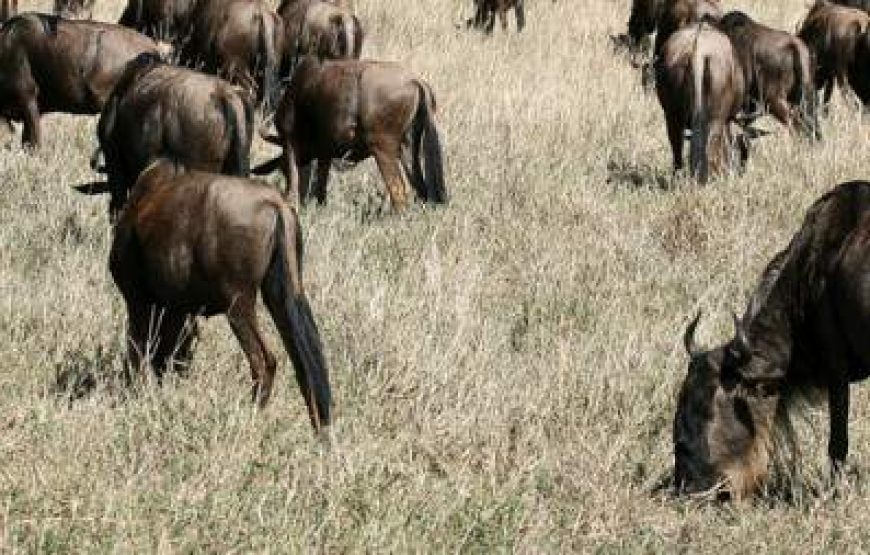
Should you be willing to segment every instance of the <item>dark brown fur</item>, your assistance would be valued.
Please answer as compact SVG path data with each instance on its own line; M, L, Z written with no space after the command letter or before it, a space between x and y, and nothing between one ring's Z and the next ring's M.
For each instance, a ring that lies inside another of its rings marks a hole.
M818 129L815 89L813 82L814 70L811 55L804 42L786 32L773 29L755 22L742 12L730 12L720 20L719 27L732 41L743 69L747 92L747 102L754 104L750 111L767 110L784 125L790 128L799 128L812 137L817 137Z
M355 163L373 155L377 163L393 207L401 210L407 203L406 182L408 178L420 199L445 203L447 196L443 181L442 153L435 121L435 100L429 85L398 64L356 60L319 62L315 57L308 57L300 65L277 109L275 123L279 136L273 141L283 147L283 156L259 166L254 173L265 173L281 165L287 179L289 192L304 203L307 196L307 168L313 160L317 161L318 173L314 193L319 202L326 202L326 188L331 160L341 158ZM299 173L305 174L300 184Z
M4 24L0 32L0 116L24 122L22 139L25 144L38 146L41 139L39 120L42 113L63 112L75 114L96 114L101 110L122 73L126 63L143 53L157 54L157 46L154 41L133 31L116 25L92 22L63 20L55 16L36 14L22 14Z
M277 85L282 68L286 70L284 41L285 33L283 21L265 0L212 0L200 3L191 16L191 33L181 52L181 63L221 76L248 89L260 100L268 99L277 92Z
M104 155L109 189L112 194L110 207L113 213L123 205L128 191L141 171L156 159L163 157L174 159L187 168L246 177L249 171L249 157L253 126L253 108L248 95L216 77L162 63L154 59L142 58L130 64L101 115L98 127L100 148Z
M285 43L290 56L297 59L308 54L317 56L323 59L360 59L364 38L364 30L358 18L350 11L337 3L323 0L283 0L277 11L285 23L286 35Z
M775 256L765 270L742 319L736 319L735 337L725 345L706 352L695 347L693 337L696 320L686 332L685 343L692 360L681 391L674 426L677 486L688 491L701 491L720 484L738 498L752 493L763 483L775 443L770 439L798 397L813 399L812 391L828 392L830 423L829 455L835 471L841 469L848 451L849 384L870 376L870 343L866 340L870 323L870 182L843 183L814 203L788 247Z
M174 163L160 160L146 169L137 181L130 198L115 227L109 265L113 277L124 298L128 317L129 359L134 372L149 358L159 377L170 364L186 364L191 356L192 333L196 317L225 314L250 364L253 383L252 398L262 407L266 405L272 391L276 362L258 325L256 303L260 291L294 366L298 384L307 405L312 425L317 431L330 424L331 393L320 337L302 285L302 244L296 214L273 188L250 180L198 172L178 173Z
M655 55L659 55L664 45L673 33L690 24L704 21L711 22L719 21L723 14L719 0L664 0L661 7L656 25L656 34L653 51Z
M507 30L508 26L507 11L513 9L515 14L518 31L522 31L525 25L525 13L524 0L474 0L475 8L474 16L466 21L466 26L471 26L479 29L483 29L487 34L492 33L497 15L501 24L503 30Z
M683 138L685 129L691 129L690 167L692 174L705 183L710 172L721 173L727 167L735 141L732 126L744 102L745 87L743 73L736 52L727 36L706 23L700 23L682 29L673 34L664 46L656 65L656 91L665 116L666 124L673 155L674 171L683 168ZM745 145L740 157L746 159Z
M824 89L824 102L829 104L835 82L844 90L848 79L849 68L854 64L857 46L870 24L870 15L860 10L840 6L821 0L814 4L800 28L798 35L806 44L814 55L816 62L815 84L817 89Z
M118 23L131 28L160 40L166 40L178 47L189 34L191 17L200 0L129 0L120 18Z
M0 0L0 23L12 18L18 13L18 0Z

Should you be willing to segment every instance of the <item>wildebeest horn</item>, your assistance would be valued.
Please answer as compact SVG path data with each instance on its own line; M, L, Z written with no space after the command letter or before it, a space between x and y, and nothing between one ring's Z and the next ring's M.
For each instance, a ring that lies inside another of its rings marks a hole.
M690 356L694 356L699 350L694 340L695 331L701 317L702 312L699 310L694 319L690 322L684 334L683 340L686 351Z
M111 191L108 182L92 182L74 186L73 188L80 193L87 195L96 195L108 193Z
M735 337L733 343L736 353L743 361L748 360L751 356L751 348L749 340L744 327L741 321L735 313L732 313L732 316L735 328Z

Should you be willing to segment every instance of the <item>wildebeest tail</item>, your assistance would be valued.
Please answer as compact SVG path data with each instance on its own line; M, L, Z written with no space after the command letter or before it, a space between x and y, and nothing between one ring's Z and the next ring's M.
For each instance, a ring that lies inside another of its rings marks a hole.
M799 109L800 122L803 131L812 141L821 139L817 115L816 96L812 63L808 50L800 48L799 44L792 43L790 47L792 55L796 82L791 100Z
M278 329L283 342L293 364L297 381L307 406L312 425L317 431L330 424L332 399L327 367L317 326L301 284L301 261L302 253L301 234L295 216L288 207L280 207L276 219L274 249L262 288L264 301Z
M709 110L707 94L711 87L709 59L705 56L701 59L696 56L693 60L693 79L690 150L690 165L693 175L697 177L700 183L704 183L708 180L709 168L707 153L709 136Z
M440 203L447 203L448 197L444 181L443 162L443 153L438 130L435 123L436 102L431 88L425 82L417 81L416 83L419 90L419 97L413 132L418 133L422 132L422 152L414 152L413 156L423 156L424 180L425 191L417 191L425 200Z
M238 96L243 106L244 117L247 121L241 122L231 97L222 94L218 101L220 109L224 119L225 135L229 141L229 147L225 157L222 172L228 175L243 176L248 176L250 172L250 148L253 119L253 112L252 107L250 119L248 115L250 101L243 92L239 92Z
M259 13L259 28L258 55L263 65L263 80L260 86L262 87L261 96L264 103L264 107L267 112L275 105L277 88L276 84L279 68L279 62L275 44L274 30L271 25L267 24L267 14Z

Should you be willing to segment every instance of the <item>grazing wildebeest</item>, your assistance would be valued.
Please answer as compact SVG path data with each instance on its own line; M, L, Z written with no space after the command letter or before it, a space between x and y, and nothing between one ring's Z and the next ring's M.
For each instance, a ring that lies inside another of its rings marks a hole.
M18 0L0 0L0 22L10 19L18 13Z
M85 21L68 21L55 16L29 13L20 15L4 23L0 31L0 117L23 122L22 143L38 146L41 140L39 120L42 113L61 112L76 114L96 114L101 110L124 69L126 63L143 53L157 54L159 48L153 40L133 31L116 25Z
M736 53L728 37L707 23L698 23L679 30L666 42L655 65L657 94L664 113L673 157L674 171L683 168L683 142L685 129L691 129L690 156L691 173L702 183L706 182L711 166L714 173L721 173L729 163L735 141L732 126L744 103L745 87L743 72ZM741 162L745 161L747 150L742 133L735 139L740 149Z
M472 26L479 29L483 29L487 33L492 33L494 27L497 14L503 30L507 30L508 24L507 11L512 8L514 9L518 31L522 31L525 25L525 17L524 0L474 0L475 10L473 17L467 20L466 26Z
M787 424L788 411L798 397L813 400L813 392L828 392L830 426L828 452L835 472L841 471L848 449L849 384L870 376L870 342L866 341L870 324L870 200L870 182L857 181L841 184L815 202L787 248L776 255L766 268L741 320L735 316L736 332L734 338L720 347L704 352L695 346L694 338L697 316L685 332L684 341L691 360L679 396L674 425L675 485L685 492L697 492L720 486L737 498L750 494L763 483L774 448L773 439L777 424Z
M331 392L320 337L302 283L302 240L296 215L274 188L248 179L177 169L174 161L156 160L140 175L115 227L109 265L114 280L125 300L128 317L129 357L133 370L138 370L147 356L159 377L172 360L185 364L191 356L190 330L196 317L225 314L249 362L253 382L252 399L262 407L269 401L277 363L258 326L256 304L259 289L289 355L314 428L318 431L330 424Z
M829 104L835 81L843 91L847 82L850 67L854 64L857 45L870 24L870 16L861 10L834 5L824 0L819 0L811 8L799 31L798 35L814 54L816 65L815 82L817 90L824 88L824 103Z
M163 63L154 57L142 56L130 63L101 114L98 125L99 149L105 159L106 186L111 194L110 211L115 214L126 200L127 192L141 171L157 158L166 157L176 160L186 168L238 176L247 176L249 172L250 149L254 124L253 103L248 94L217 77ZM96 156L91 165L96 165Z
M239 84L255 94L259 100L268 100L267 104L272 105L270 96L277 93L277 85L284 62L285 51L284 46L285 33L283 21L265 0L212 0L199 3L191 15L189 37L184 43L180 58L181 63L202 69L207 72L217 74L234 83Z
M308 167L313 160L317 160L317 178L313 194L320 204L325 202L327 182L332 158L358 162L371 156L375 158L394 210L407 206L406 182L409 176L417 196L427 201L447 202L443 176L442 151L435 121L435 99L429 84L396 63L351 60L321 61L310 55L301 62L277 108L275 119L278 137L270 140L284 149L280 156L254 169L254 174L264 174L281 167L286 178L289 195L304 204L308 193Z
M308 54L316 55L322 59L360 59L365 34L359 20L352 12L336 3L323 0L283 0L277 11L284 22L286 31L286 44L290 57L298 58Z
M129 0L120 18L118 23L160 40L166 40L179 47L188 34L191 16L200 0Z
M748 112L768 111L784 125L790 128L797 126L811 138L818 138L818 124L816 114L816 90L813 83L814 75L812 59L808 49L802 41L788 33L770 28L754 21L743 12L733 11L725 15L717 25L731 40L743 69L748 103L754 104Z

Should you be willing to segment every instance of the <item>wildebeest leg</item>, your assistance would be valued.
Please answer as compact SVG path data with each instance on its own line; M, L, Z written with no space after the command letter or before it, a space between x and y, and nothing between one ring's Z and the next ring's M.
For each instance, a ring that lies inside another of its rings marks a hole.
M147 361L149 348L150 316L151 311L147 303L140 299L131 299L126 299L128 319L127 324L127 364L125 370L124 378L127 386L131 386L136 376L141 375L143 363Z
M299 170L294 150L288 142L283 148L282 168L286 180L285 198L289 199L292 204L299 206L302 201L300 196L299 177Z
M35 95L26 102L24 111L23 126L22 143L29 146L38 147L40 143L39 113L37 101Z
M710 171L714 175L720 175L725 171L728 158L729 145L723 124L716 122L711 122L710 129L708 154Z
M780 98L770 104L770 114L779 121L783 125L790 129L788 130L793 130L792 111L791 107L788 103L785 98Z
M515 13L517 25L517 30L522 31L525 25L524 0L518 0L515 6Z
M267 350L257 324L255 304L255 298L249 294L238 298L227 314L231 328L239 342L249 362L253 382L252 391L252 401L257 403L260 408L264 408L268 401L270 396L275 373L276 363L275 357Z
M500 6L498 11L498 15L501 26L504 31L507 31L508 27L507 12L507 8L504 6Z
M167 370L176 371L180 374L186 373L192 352L192 346L196 332L196 321L186 313L166 310L159 317L159 330L157 335L158 341L152 361L152 365L159 379Z
M376 160L378 167L386 186L388 194L390 198L391 206L394 210L403 210L408 204L404 177L402 168L399 162L400 158L400 149L397 145L391 148L381 148L373 149L373 154Z
M310 190L312 166L312 162L309 162L303 165L297 158L297 172L299 176L299 194L301 205L307 204Z
M683 135L685 126L682 121L677 121L676 118L666 117L667 132L672 152L674 172L679 172L684 167L683 154Z
M317 160L317 169L316 180L313 192L313 194L318 204L325 204L326 200L327 188L331 165L331 159L327 158L322 158Z
M828 448L828 453L831 460L832 470L835 475L841 473L848 451L848 423L849 401L849 385L847 379L841 379L829 385L829 411L830 433Z

